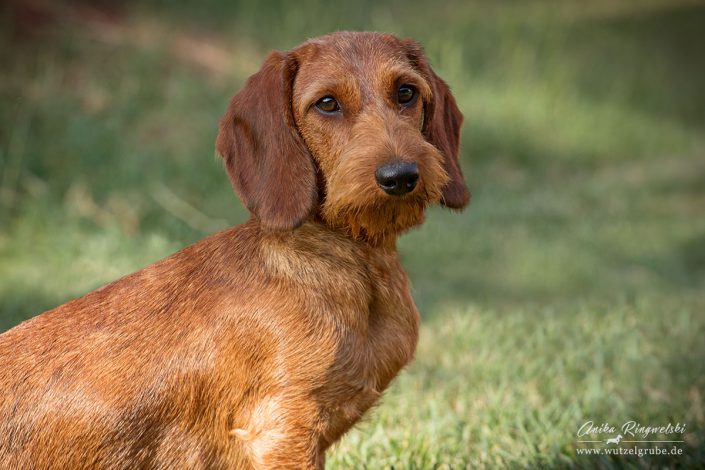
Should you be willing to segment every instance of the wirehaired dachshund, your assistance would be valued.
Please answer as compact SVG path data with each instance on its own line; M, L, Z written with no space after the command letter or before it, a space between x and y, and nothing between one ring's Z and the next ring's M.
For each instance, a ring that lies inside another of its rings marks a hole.
M357 423L414 355L420 322L396 248L397 235L423 222L425 208L436 203L459 211L470 201L458 161L462 116L447 85L433 72L419 44L382 33L339 32L310 40L287 53L273 52L233 98L220 124L216 144L235 191L252 215L246 223L208 237L163 260L29 320L0 335L0 469L323 469L326 449Z

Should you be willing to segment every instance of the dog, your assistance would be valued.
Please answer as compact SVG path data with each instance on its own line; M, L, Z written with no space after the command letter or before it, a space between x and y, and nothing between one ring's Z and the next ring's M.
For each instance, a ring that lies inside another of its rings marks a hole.
M414 356L420 320L395 245L397 235L423 222L425 209L435 203L460 211L470 199L458 160L462 115L447 85L435 74L418 43L377 32L339 32L310 40L287 53L273 52L233 98L220 124L216 144L235 191L252 215L246 223L208 237L163 260L18 325L0 336L0 467L50 469L222 469L325 468L325 452L375 404L395 376Z
M607 445L612 444L619 444L623 437L620 433L619 435L615 436L617 437L607 439L606 443Z

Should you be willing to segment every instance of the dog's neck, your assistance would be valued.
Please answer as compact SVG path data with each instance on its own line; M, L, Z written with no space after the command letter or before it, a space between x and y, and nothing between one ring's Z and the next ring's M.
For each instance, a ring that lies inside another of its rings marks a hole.
M384 233L377 233L372 236L364 229L354 230L347 226L336 226L331 224L323 218L319 210L314 217L308 223L318 225L320 230L334 233L343 237L351 242L363 244L365 248L373 251L378 250L386 252L392 251L396 252L396 243L399 233L392 232Z
M251 218L245 225L260 232L268 243L281 248L293 249L298 252L311 252L321 255L332 249L339 253L342 249L353 251L358 255L365 253L372 256L376 253L389 255L397 253L396 241L397 235L391 234L381 237L369 238L361 234L355 235L351 233L349 229L342 227L332 227L324 221L318 218L313 219L290 231L272 230L262 226L255 218Z

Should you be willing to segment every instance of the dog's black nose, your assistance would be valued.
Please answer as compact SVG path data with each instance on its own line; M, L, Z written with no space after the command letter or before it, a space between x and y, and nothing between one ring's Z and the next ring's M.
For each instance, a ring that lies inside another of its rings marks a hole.
M376 180L381 189L390 195L399 196L409 193L416 187L419 175L416 163L399 161L392 161L378 168L375 173Z

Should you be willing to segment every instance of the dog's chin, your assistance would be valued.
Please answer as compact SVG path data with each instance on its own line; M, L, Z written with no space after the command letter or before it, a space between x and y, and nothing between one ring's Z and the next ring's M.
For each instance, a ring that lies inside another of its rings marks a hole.
M380 196L375 198L373 203L361 206L347 205L343 206L323 203L323 216L327 223L333 227L345 230L353 239L368 242L374 245L382 244L391 240L406 230L423 223L425 216L425 210L428 205L436 201L429 199L427 194L419 194L405 196L401 198L392 196Z

